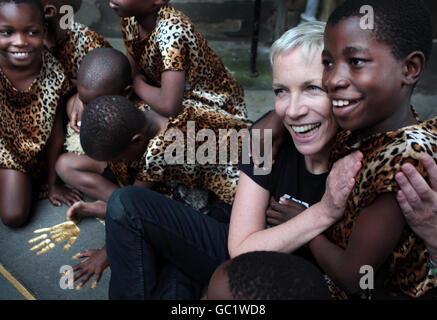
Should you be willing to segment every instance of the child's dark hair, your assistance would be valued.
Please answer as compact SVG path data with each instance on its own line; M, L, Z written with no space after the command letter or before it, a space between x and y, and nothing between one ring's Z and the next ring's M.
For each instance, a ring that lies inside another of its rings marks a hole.
M30 4L36 7L40 13L42 18L42 22L44 23L45 22L44 15L44 10L40 0L0 0L0 6L5 5L3 4L13 3L18 5L19 4L23 4L25 3Z
M110 160L121 154L130 143L133 136L141 130L145 126L146 122L145 114L140 110L130 101L124 97L120 96L104 96L93 100L88 104L83 113L81 121L80 138L81 144L84 151L87 155L94 159L102 161Z
M291 254L263 251L256 251L243 254L232 259L230 263L225 270L229 279L229 288L232 296L237 300L322 300L331 298L324 278L318 269L309 262L302 258Z
M128 86L132 84L131 67L127 57L119 51L112 48L96 48L88 53L84 58L79 68L77 80L79 85L91 91L98 91L103 87L109 92L116 94L122 94L124 89Z
M428 61L432 48L432 27L431 16L428 8L422 0L346 0L334 10L328 20L327 25L335 25L345 19L352 17L361 17L365 15L360 13L360 9L365 5L373 7L374 12L375 32L376 40L391 46L393 50L393 55L398 59L403 59L416 50L423 52Z
M68 5L72 7L74 12L76 13L80 8L82 3L82 0L41 0L41 1L43 5L48 4L56 5L58 12L63 5Z

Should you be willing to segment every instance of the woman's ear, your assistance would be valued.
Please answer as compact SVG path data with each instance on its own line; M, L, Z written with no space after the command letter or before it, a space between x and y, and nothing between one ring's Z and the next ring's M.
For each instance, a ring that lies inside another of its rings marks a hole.
M48 4L44 6L44 13L45 19L51 19L55 18L58 14L58 11L55 5Z
M404 61L402 72L403 78L403 84L411 86L418 82L423 72L425 67L426 59L422 51L414 51L407 56Z

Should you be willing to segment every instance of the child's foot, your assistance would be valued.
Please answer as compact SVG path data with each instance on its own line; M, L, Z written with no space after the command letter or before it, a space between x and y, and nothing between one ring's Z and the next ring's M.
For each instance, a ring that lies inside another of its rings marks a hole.
M71 206L67 212L67 219L77 222L86 217L91 217L104 218L106 211L106 202L99 200L94 202L88 202L80 201L76 202Z

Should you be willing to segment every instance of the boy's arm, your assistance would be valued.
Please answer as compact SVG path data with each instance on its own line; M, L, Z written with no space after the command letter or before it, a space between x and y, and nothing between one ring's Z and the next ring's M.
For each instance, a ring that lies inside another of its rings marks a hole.
M264 130L268 129L272 129L272 158L273 162L279 150L280 150L285 137L286 137L287 131L284 126L281 118L276 113L274 109L266 114L254 123L249 131L260 130L261 134L261 140L259 144L260 148L264 146ZM259 166L261 165L261 160L256 158L257 154L252 152L253 160L256 165ZM263 155L264 150L260 150ZM252 145L250 143L250 148Z
M155 87L148 84L143 75L137 75L134 80L134 89L136 94L145 102L149 105L157 112L163 116L168 117L176 115L181 112L185 83L185 71L164 71L161 76L161 87Z
M351 233L346 250L329 241L325 236L321 235L317 237L308 244L319 265L335 282L349 293L354 293L360 291L360 268L365 265L372 266L375 272L381 267L398 242L402 232L405 222L400 209L396 201L394 193L387 193L378 197L374 203L362 210L357 219Z

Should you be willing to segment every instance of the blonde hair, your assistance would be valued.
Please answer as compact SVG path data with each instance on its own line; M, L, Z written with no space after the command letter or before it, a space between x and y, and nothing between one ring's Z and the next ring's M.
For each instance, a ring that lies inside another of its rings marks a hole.
M296 48L300 48L306 57L308 62L312 61L316 52L324 49L324 34L326 23L318 21L307 22L287 31L278 39L274 42L270 49L270 63L273 65L275 58L279 55L290 51Z

